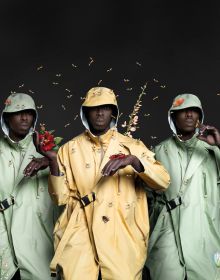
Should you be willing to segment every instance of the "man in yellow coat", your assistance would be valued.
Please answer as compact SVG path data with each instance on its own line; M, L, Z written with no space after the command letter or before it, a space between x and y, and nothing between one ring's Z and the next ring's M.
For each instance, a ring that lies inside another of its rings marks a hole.
M60 217L55 227L55 255L51 264L51 270L55 275L58 271L64 280L95 280L99 279L108 280L142 280L142 270L146 259L149 230L148 212L146 195L143 185L140 184L141 179L153 189L162 191L166 189L169 183L169 175L162 165L154 159L154 154L146 148L141 141L132 139L117 132L116 127L118 115L118 109L115 95L113 91L104 87L97 87L89 90L81 109L81 119L86 128L85 132L71 140L60 148L57 158L53 151L45 153L50 161L51 175L49 179L49 189L52 199L59 205L66 205L64 212Z

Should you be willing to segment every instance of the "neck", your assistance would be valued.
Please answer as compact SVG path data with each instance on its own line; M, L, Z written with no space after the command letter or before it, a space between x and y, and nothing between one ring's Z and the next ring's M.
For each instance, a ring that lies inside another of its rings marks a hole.
M101 130L90 129L91 133L96 136L100 136L106 133L110 128L109 127L104 130L100 131Z
M178 136L181 140L186 141L190 139L194 136L195 132L196 131L190 132L186 132L188 133L179 131L178 132L177 134Z
M9 136L11 140L12 139L14 142L18 142L22 140L27 136L25 135L18 135L11 132L9 132Z

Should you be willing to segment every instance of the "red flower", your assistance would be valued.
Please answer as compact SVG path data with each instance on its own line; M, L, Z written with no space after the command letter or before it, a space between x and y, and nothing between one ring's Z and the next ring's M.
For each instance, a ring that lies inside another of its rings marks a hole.
M115 154L110 156L109 158L110 160L115 159L122 159L126 157L126 155L121 153L117 154Z
M61 137L54 137L54 135L52 133L55 131L53 130L49 130L51 131L46 130L45 124L40 124L39 139L40 144L42 151L46 152L49 151L53 150L54 151L58 151L60 145L59 145L63 138Z
M42 150L46 152L47 151L53 150L51 149L56 146L55 142L54 141L54 136L47 131L46 130L41 132L44 132L39 134L39 138Z

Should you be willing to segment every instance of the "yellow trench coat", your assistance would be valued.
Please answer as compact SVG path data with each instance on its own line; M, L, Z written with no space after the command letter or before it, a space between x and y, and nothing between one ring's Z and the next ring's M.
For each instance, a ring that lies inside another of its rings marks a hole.
M65 280L97 280L100 269L103 280L138 280L142 278L142 271L146 258L149 231L148 210L145 189L136 183L138 176L151 187L157 190L165 190L169 183L169 175L161 164L154 159L154 154L146 148L142 142L122 135L111 128L106 134L99 137L94 137L87 131L67 143L60 148L58 155L59 167L64 176L49 176L49 190L52 197L58 205L67 204L54 229L56 252L51 264L51 271L55 273L58 267ZM146 170L142 173L138 173L130 166L120 170L113 176L103 177L101 171L108 161L110 156L117 153L132 154L138 157ZM96 200L85 207L79 202L80 197L90 194L94 190L96 194ZM104 148L104 153L101 161L101 155Z

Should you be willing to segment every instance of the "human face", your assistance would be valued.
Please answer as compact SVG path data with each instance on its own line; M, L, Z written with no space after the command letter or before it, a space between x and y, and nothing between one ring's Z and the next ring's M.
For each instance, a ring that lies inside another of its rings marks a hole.
M35 115L33 110L25 110L21 111L12 113L8 113L6 117L6 122L9 128L9 135L11 139L17 142L23 139L28 133L33 124Z
M189 139L194 135L196 127L197 127L200 116L200 111L198 108L194 107L190 107L188 108L176 111L173 112L173 118L177 131L177 133L181 135L182 139L185 140Z
M100 105L102 106L88 107L86 109L86 114L89 125L91 132L95 135L99 135L103 134L109 130L111 121L112 119L112 109L111 105Z

